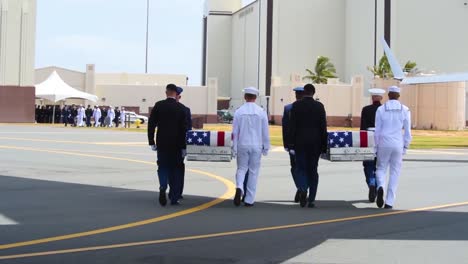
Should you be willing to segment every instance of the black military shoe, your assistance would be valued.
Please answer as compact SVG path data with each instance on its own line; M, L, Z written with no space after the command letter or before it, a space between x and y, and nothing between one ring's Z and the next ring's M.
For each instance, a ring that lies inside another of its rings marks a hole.
M305 206L307 202L307 192L305 191L301 191L300 194L300 205L301 207L305 207Z
M392 209L393 207L387 204L385 204L384 208L387 209Z
M382 187L379 187L378 191L377 192L377 199L376 203L379 208L382 208L384 204L384 200L383 198L384 192Z
M307 206L309 208L315 208L315 204L313 202L309 202Z
M375 202L376 196L376 186L369 186L369 192L368 196L369 202Z
M166 193L166 191L164 191L160 190L159 198L159 202L161 206L166 206L167 202Z
M235 206L239 206L241 202L241 200L242 190L240 188L236 188L236 192L235 194L234 201L233 201Z
M253 207L254 205L255 204L245 203L244 202L245 207Z
M300 192L298 189L297 191L294 198L294 203L299 203L300 197Z

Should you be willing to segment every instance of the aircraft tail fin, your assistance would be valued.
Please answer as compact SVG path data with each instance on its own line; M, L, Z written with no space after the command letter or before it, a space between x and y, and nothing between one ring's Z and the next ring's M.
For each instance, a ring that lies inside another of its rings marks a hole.
M401 80L404 79L405 76L400 64L399 64L390 48L384 38L382 37L381 41L386 55L388 60L395 79Z

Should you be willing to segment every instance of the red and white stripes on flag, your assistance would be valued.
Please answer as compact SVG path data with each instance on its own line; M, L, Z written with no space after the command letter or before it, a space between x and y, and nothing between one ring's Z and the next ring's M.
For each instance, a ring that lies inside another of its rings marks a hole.
M217 131L209 131L210 135L210 146L225 147L223 146L231 147L232 145L232 134L231 132Z
M358 131L353 131L352 134L352 147L362 147L360 148L369 147L373 147L375 146L374 137L374 132L370 131L362 131L356 132Z

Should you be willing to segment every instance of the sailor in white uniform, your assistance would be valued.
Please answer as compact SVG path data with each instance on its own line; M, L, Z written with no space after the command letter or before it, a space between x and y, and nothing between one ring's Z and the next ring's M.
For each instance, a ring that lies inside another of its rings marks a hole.
M78 127L84 127L84 122L83 120L85 115L85 111L83 105L80 105L78 109L77 119L77 123Z
M95 109L93 113L93 117L95 121L94 123L95 127L99 127L100 125L100 121L102 113L101 114L101 109L96 104Z
M107 119L109 120L107 124L109 128L110 127L113 127L113 121L115 118L115 112L112 106L109 106L107 113Z
M244 191L246 195L244 201L245 206L253 206L256 192L256 188L259 172L262 154L266 156L270 148L269 131L268 120L266 112L255 103L257 97L259 93L258 89L252 87L248 87L243 90L246 103L236 110L234 115L232 136L233 134L233 153L237 158L237 162L236 183L237 187L234 202L235 206L239 206L241 202L241 197ZM246 186L246 190L244 190L244 181L247 171L249 175Z
M380 209L385 204L385 209L392 209L396 196L396 191L398 184L402 162L402 156L405 155L412 138L411 133L411 116L408 107L399 102L400 92L400 88L392 85L388 90L388 94L389 100L383 105L379 107L376 113L375 128L375 141L377 157L377 168L376 172L377 186L377 205ZM388 184L388 189L386 182L387 170L390 166L390 172ZM385 203L383 198L385 190L387 192Z

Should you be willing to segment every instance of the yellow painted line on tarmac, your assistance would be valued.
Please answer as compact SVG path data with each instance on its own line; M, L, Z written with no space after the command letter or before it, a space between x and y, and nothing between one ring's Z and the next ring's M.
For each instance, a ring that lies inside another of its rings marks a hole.
M333 219L317 221L295 224L275 226L260 228L249 229L234 231L215 233L166 239L127 243L99 246L68 249L51 251L38 252L12 255L0 256L0 260L13 259L53 255L73 253L94 251L110 249L114 249L140 246L161 244L185 241L222 237L246 234L289 229L327 224L333 223L354 221L372 218L376 218L426 211L448 208L453 207L467 206L468 202L463 202L459 203L454 203L414 209L399 211L393 211L382 213L366 215Z
M0 245L0 250L8 249L57 241L100 234L120 230L137 227L162 221L186 215L204 210L216 205L232 197L235 193L235 185L230 181L220 176L207 172L199 170L189 169L188 171L210 177L223 183L227 189L223 195L207 203L188 209L154 218L144 220L126 224L88 231L65 235L33 240ZM123 158L86 154L71 152L23 147L6 146L0 145L0 149L6 149L41 152L60 154L86 157L99 158L103 159L116 160L139 163L151 165L155 166L155 162L150 162L146 161Z

